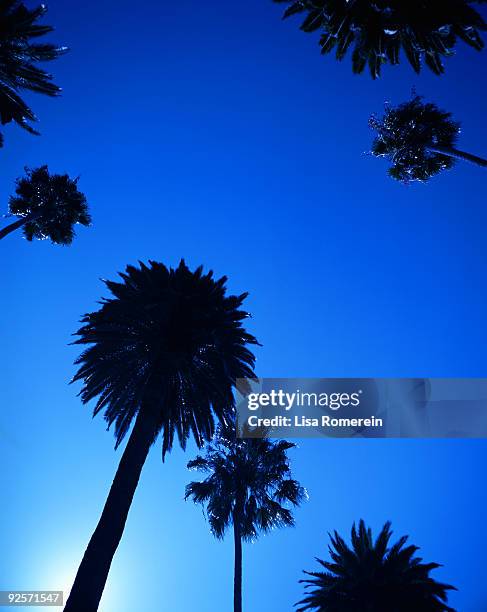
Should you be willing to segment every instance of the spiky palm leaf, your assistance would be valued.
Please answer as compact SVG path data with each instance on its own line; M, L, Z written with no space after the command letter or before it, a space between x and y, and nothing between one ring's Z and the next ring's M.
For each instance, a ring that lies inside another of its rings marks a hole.
M43 4L34 9L30 9L17 0L0 0L0 122L4 125L12 121L31 133L38 133L29 123L36 121L35 114L20 96L21 90L28 90L50 96L57 96L62 90L52 82L52 76L37 65L38 63L53 60L66 52L67 48L44 43L40 43L36 40L54 30L51 26L38 24L39 19L47 12L47 7ZM0 147L3 143L3 138L0 133Z
M414 69L418 74L424 62L435 74L441 74L444 70L442 59L452 54L459 38L479 51L484 45L479 32L486 30L485 20L472 5L484 2L484 0L389 0L274 0L274 2L290 4L283 17L301 13L306 15L301 27L305 32L322 31L320 42L321 50L325 54L335 50L337 59L342 60L351 47L353 71L360 74L368 64L373 79L380 76L382 64L399 64L401 48Z
M50 174L47 165L34 169L26 168L26 175L18 179L16 183L16 195L11 197L9 201L9 215L18 217L17 221L0 230L0 239L4 237L16 229L22 227L25 238L30 241L34 239L49 239L56 244L69 245L73 240L75 235L74 226L78 224L86 226L90 225L91 220L85 195L78 188L78 178L72 179L66 174Z
M185 498L206 505L208 519L212 533L218 538L223 538L227 529L235 520L239 520L239 531L244 540L254 540L260 531L266 532L274 528L295 525L290 507L299 505L305 496L305 491L296 480L292 479L287 452L295 444L282 440L275 442L265 438L236 439L232 429L219 428L214 440L207 447L205 456L199 456L188 464L188 468L208 473L207 478L200 482L194 481L187 485Z
M336 531L330 536L331 544L329 551L331 561L317 560L325 571L315 572L304 572L312 578L299 581L306 585L307 593L304 599L297 604L299 612L312 610L323 612L455 612L447 604L448 599L447 592L455 588L450 585L439 583L430 576L430 572L440 566L436 563L423 563L421 558L415 557L418 547L411 545L406 546L407 536L403 536L394 545L388 546L392 534L390 523L386 523L375 541L370 530L361 519L358 529L353 525L351 535L352 544L351 548Z

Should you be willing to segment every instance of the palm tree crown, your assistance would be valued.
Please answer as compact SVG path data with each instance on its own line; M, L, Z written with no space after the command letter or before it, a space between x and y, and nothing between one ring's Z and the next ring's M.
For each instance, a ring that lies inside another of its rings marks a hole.
M34 239L50 239L53 243L67 245L73 241L75 234L74 225L79 224L86 226L90 225L91 220L85 195L78 188L78 179L72 179L66 174L50 174L47 166L43 166L36 169L26 169L26 176L18 179L16 185L16 195L11 197L9 203L9 214L19 217L19 220L0 232L1 237L17 227L22 227L25 238L30 241Z
M414 556L419 547L411 545L405 546L408 536L403 536L394 545L388 546L391 535L390 523L386 523L374 543L371 530L361 521L357 530L354 524L351 533L352 544L350 548L337 532L330 536L331 544L329 551L331 562L324 561L317 559L325 571L317 572L304 572L312 577L302 581L309 590L304 599L297 604L299 612L313 610L324 612L455 612L447 604L447 591L455 588L450 585L439 583L429 576L430 572L440 566L436 563L422 563L422 559Z
M77 332L76 344L91 345L75 362L81 366L73 379L85 381L80 396L85 403L96 397L95 415L103 410L109 428L114 422L117 447L121 442L139 411L145 412L148 420L154 422L154 440L161 431L163 435L162 451L163 457L172 447L175 431L183 449L191 432L199 447L214 434L214 414L222 423L229 420L234 404L232 389L237 378L253 377L254 355L246 348L246 344L257 344L257 340L243 329L241 321L250 315L239 309L247 295L226 296L226 276L214 281L211 271L204 275L201 267L192 273L182 260L176 270L152 261L147 266L140 262L140 267L128 266L125 273L120 274L122 282L104 281L114 297L103 300L101 309L83 317L84 326Z
M219 428L214 440L208 445L205 457L199 456L188 463L188 468L199 470L209 474L202 482L191 482L186 489L186 499L191 498L194 502L207 505L208 519L212 533L218 538L223 538L227 527L238 520L240 536L245 540L254 540L260 531L266 532L274 528L294 525L293 514L287 504L298 506L307 494L297 481L292 479L287 452L295 444L282 440L275 442L265 438L257 439L236 439L233 429Z
M34 113L19 95L19 91L28 90L54 97L62 91L52 81L52 76L37 66L37 62L43 62L55 59L65 52L67 48L44 43L39 43L35 40L49 33L54 29L47 25L40 25L36 22L46 13L47 7L43 4L34 9L30 9L17 0L0 0L0 120L3 125L13 121L31 133L38 134L29 123L36 120ZM3 139L0 133L0 147L3 143Z
M403 103L396 107L387 106L382 120L373 115L368 123L377 133L371 151L374 156L387 158L393 163L388 173L393 178L406 183L413 181L425 181L444 170L449 169L454 165L455 159L447 154L438 152L438 148L452 149L456 143L460 130L460 124L452 120L450 113L442 110L432 103L423 103L421 96L414 96L410 101Z
M335 48L337 60L343 59L349 48L353 47L352 62L354 72L360 74L368 64L373 79L380 76L382 64L399 64L401 47L415 71L419 73L423 61L435 74L441 74L444 70L442 58L452 54L459 38L479 51L484 46L479 32L486 29L486 23L480 14L471 6L476 0L277 0L273 1L291 4L285 12L284 17L299 13L307 13L301 29L308 33L319 29L323 32L320 41L322 53L329 53Z

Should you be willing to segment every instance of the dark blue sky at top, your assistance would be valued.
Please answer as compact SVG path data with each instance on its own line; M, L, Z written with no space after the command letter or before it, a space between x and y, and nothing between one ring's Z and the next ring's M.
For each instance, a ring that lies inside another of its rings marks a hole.
M27 242L14 234L2 242L2 349L0 353L0 485L2 491L0 589L67 588L97 520L120 457L101 417L93 420L68 383L78 349L67 345L81 318L106 292L99 278L112 278L129 263L153 258L174 266L183 256L192 267L202 264L228 277L231 292L249 291L250 328L264 345L257 352L257 374L264 376L486 376L486 176L483 170L464 164L424 185L403 186L386 177L386 163L365 155L373 134L366 124L370 113L406 99L413 88L454 113L463 125L460 148L486 155L485 57L462 45L441 79L425 72L419 79L407 65L386 69L380 81L352 74L350 63L320 57L316 38L298 31L298 20L280 22L281 6L269 2L130 2L126 0L73 3L51 0L48 21L57 27L54 38L72 51L50 67L65 91L59 101L29 96L40 119L41 137L35 138L10 126L5 129L5 147L0 153L0 200L4 206L23 167L48 163L51 170L78 175L91 207L94 227L81 230L72 248ZM297 528L275 532L244 548L244 596L247 611L289 610L301 595L301 569L315 569L314 556L326 556L326 531L336 528L345 533L362 516L376 529L390 518L397 536L408 533L427 559L445 564L435 575L461 589L450 600L462 612L487 610L485 511L484 469L487 447L484 441L315 441L302 441L293 453L294 473L309 490L310 500L297 513ZM156 445L146 465L102 602L102 612L210 611L231 609L232 544L213 540L200 509L183 501L184 486L193 475L184 468L196 449L174 450L163 465Z

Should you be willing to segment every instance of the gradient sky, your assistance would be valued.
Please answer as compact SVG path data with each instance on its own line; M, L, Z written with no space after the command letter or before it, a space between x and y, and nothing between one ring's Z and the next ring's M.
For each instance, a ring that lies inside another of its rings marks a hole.
M35 138L9 125L0 157L0 198L3 208L23 167L48 163L52 171L81 175L80 186L90 201L94 225L81 230L72 248L25 242L19 233L2 241L2 349L0 353L0 542L0 589L67 589L98 519L120 457L101 417L93 420L76 396L79 387L68 386L78 348L67 345L81 318L106 292L99 278L113 278L126 264L151 258L174 266L183 256L191 267L203 264L228 277L232 292L249 291L250 326L264 346L257 351L257 373L262 376L486 376L486 172L465 163L425 185L403 186L386 177L386 163L365 155L373 135L367 124L369 113L382 110L384 102L407 100L412 88L453 112L463 125L460 147L478 154L487 154L485 56L462 45L441 79L425 72L419 79L407 65L386 69L380 82L352 74L350 62L320 57L316 38L298 31L298 20L280 21L281 6L265 1L233 2L93 0L75 3L51 0L48 21L58 28L54 38L73 50L51 67L65 93L60 100L29 96L39 117L42 136ZM304 440L293 453L293 472L309 490L310 500L297 513L297 527L273 533L244 548L244 604L248 612L287 611L302 596L301 570L315 568L314 556L326 556L327 531L336 528L347 535L352 522L362 517L376 529L391 519L396 535L409 534L426 559L445 564L435 576L459 587L450 602L462 612L487 611L487 537L484 526L486 441ZM213 540L200 508L183 501L184 486L193 475L184 468L196 451L175 449L163 465L158 444L147 461L102 601L101 612L224 612L231 609L233 560L231 537L223 543Z

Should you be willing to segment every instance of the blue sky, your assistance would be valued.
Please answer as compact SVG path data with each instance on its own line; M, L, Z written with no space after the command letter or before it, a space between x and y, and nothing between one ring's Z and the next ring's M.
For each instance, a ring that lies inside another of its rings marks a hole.
M350 63L319 56L316 38L299 32L297 21L280 22L280 5L252 0L237 6L229 2L88 1L75 4L51 0L48 21L58 27L54 38L72 50L51 67L65 94L58 100L31 97L43 136L36 138L7 126L5 147L0 153L0 202L5 203L23 167L48 163L51 170L79 176L93 213L94 227L82 230L70 249L10 236L0 244L3 261L0 444L0 487L4 494L0 517L0 589L67 589L100 513L122 451L113 451L114 438L76 397L79 388L68 386L78 348L67 345L81 318L106 293L99 278L111 278L127 264L151 258L175 265L183 256L192 267L201 263L228 277L232 292L249 291L250 326L264 346L257 351L257 373L262 376L485 376L486 323L485 172L466 163L424 185L403 186L386 177L386 164L365 154L373 135L367 125L369 113L408 98L412 88L453 112L463 125L460 148L485 156L487 136L485 117L485 57L462 45L441 79L425 72L419 79L407 65L385 69L381 81L352 75ZM292 459L295 474L309 490L311 500L297 512L297 528L272 533L244 550L244 600L247 611L288 610L301 597L300 570L315 568L314 556L326 556L326 532L335 528L345 533L361 516L377 530L389 518L397 535L408 533L427 559L445 564L436 576L459 587L450 602L463 612L487 609L487 589L482 573L487 560L487 537L484 530L486 441L302 440ZM185 454L176 448L163 466L158 445L147 462L102 601L101 612L160 611L207 612L232 608L232 541L214 542L200 509L183 501L184 486L193 475L184 469L195 448Z

